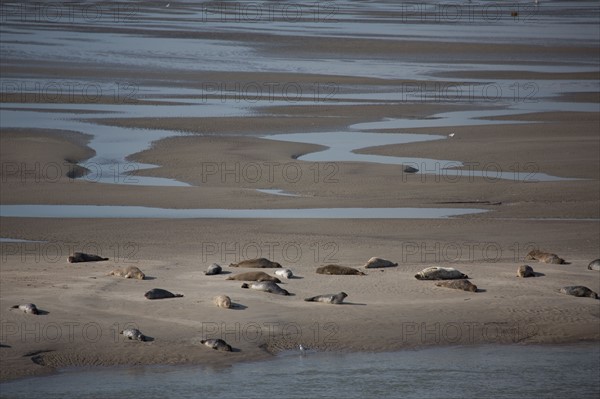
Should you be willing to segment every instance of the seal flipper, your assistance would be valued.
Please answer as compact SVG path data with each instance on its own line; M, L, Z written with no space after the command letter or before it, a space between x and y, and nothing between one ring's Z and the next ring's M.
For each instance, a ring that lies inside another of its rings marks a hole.
M243 283L241 287L241 288L245 288L248 289L249 287L250 286L246 283Z
M308 298L305 298L304 301L309 301L307 302L315 301L315 298L317 297L312 297Z

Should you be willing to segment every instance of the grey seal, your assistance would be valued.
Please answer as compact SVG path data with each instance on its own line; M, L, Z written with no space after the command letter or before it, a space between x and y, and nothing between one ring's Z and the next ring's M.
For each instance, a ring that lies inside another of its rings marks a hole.
M467 279L457 279L453 280L449 280L441 281L435 283L436 286L472 292L477 292L477 286L473 284Z
M332 304L341 304L343 301L348 295L344 292L341 292L337 294L328 294L320 295L304 299L305 301L310 302L322 302Z
M206 346L215 350L232 352L232 347L223 340L221 339L207 339L205 340L201 340L200 343Z
M534 271L532 267L528 265L520 265L517 271L517 277L521 277L525 278L530 277L535 277L535 275Z
M230 297L226 295L219 295L213 298L213 300L214 304L218 307L229 309L232 305Z
M109 258L105 258L94 254L89 254L81 252L75 252L67 258L69 263L89 262L104 261L109 260Z
M134 266L128 266L128 267L121 269L115 269L111 271L108 275L112 275L127 278L133 278L143 280L145 277L145 275L138 267Z
M242 284L241 288L248 288L262 291L275 294L282 295L291 295L288 291L280 287L275 283L271 281L262 281L264 282L246 283Z
M394 267L398 265L398 264L391 261L387 260L377 257L371 257L363 267L366 268L375 268Z
M26 303L28 304L15 305L10 308L13 309L18 309L26 313L37 315L39 314L39 311L35 304L30 303Z
M275 272L276 275L282 277L286 279L291 279L289 278L293 277L293 273L290 269L286 268L285 269L277 270Z
M234 275L227 278L226 280L249 281L255 281L259 282L264 281L272 281L276 283L282 283L278 278L261 271L250 271L252 272L247 272Z
M147 337L143 334L137 329L133 328L129 328L121 331L120 332L122 335L130 340L136 340L144 342L147 341Z
M589 263L587 269L589 270L593 270L600 271L600 259L597 259Z
M578 297L590 297L596 299L598 299L598 297L597 293L596 293L590 289L584 286L567 286L562 288L558 291L564 294L570 295Z
M205 275L216 275L221 273L222 271L222 267L216 263L214 263L209 266Z
M366 275L363 272L350 267L331 264L329 265L323 266L316 269L316 274L337 275Z
M158 288L154 288L145 293L145 297L152 300L157 299L173 298L178 297L183 297L183 295L181 294L174 294L169 291L162 289Z
M231 263L228 267L239 267L260 268L282 268L281 264L277 263L278 262L273 262L265 258L258 258L256 259L245 260L238 263Z
M566 264L565 260L552 253L545 252L538 250L532 250L525 256L525 260L538 260L538 262L554 264Z
M456 269L452 268L440 267L428 267L417 273L414 277L420 280L438 280L461 279L466 279L469 277L467 275L462 273Z

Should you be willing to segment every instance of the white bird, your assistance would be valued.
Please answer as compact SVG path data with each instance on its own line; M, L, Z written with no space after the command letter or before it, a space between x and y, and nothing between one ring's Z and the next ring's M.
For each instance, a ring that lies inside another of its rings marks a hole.
M302 344L299 344L299 349L301 353L304 353L305 351L305 349Z
M454 137L455 135L455 133L451 133L447 136L450 138Z
M166 8L170 7L170 3L169 3L165 6Z

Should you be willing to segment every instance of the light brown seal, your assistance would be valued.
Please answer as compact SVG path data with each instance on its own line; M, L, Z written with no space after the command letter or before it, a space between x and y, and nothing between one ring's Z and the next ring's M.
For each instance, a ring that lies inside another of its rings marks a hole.
M219 295L215 297L214 296L213 301L214 303L217 307L229 309L232 306L230 297L229 297L225 295Z
M228 267L238 267L259 268L282 268L281 264L277 263L278 262L273 262L265 258L259 258L255 259L251 259L242 261L238 263L231 263Z
M517 271L517 277L527 278L528 277L535 277L535 275L534 271L532 267L528 265L520 265Z
M226 280L247 281L259 281L257 282L266 281L272 281L276 283L282 283L278 278L261 271L250 271L252 272L247 272L234 275L227 278Z
M111 271L108 275L112 275L127 278L131 278L143 280L145 277L145 275L138 267L134 266L129 266L123 269L115 269Z
M109 258L105 258L94 254L88 254L80 252L75 252L67 258L69 263L89 262L104 261L109 260Z
M570 295L578 297L592 297L590 298L598 299L598 297L597 293L588 288L584 286L567 286L562 288L558 291L564 294Z
M304 299L306 300L304 301L313 302L322 302L332 304L341 304L343 301L348 295L344 292L341 292L337 294L330 294L320 295Z
M417 273L414 277L420 280L439 280L462 279L466 279L469 277L467 275L462 273L456 269L452 268L438 267L428 267Z
M538 250L532 250L526 255L525 260L538 260L539 262L553 264L566 264L565 260L552 253L545 252Z
M316 274L337 275L366 275L363 272L350 267L331 264L329 265L323 266L316 269Z
M436 286L472 292L477 292L477 286L473 284L468 280L464 279L457 279L453 280L440 281L435 283Z
M394 267L398 265L398 264L391 261L376 257L371 257L363 267L366 268L375 268Z

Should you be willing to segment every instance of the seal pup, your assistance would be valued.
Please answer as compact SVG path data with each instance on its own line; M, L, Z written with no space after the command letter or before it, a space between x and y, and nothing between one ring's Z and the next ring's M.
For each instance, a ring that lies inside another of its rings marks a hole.
M231 263L228 267L238 267L259 268L282 268L281 264L277 263L278 262L273 262L265 258L259 258L255 259L251 259L242 261L238 263Z
M282 283L278 278L261 271L250 271L252 272L247 272L234 275L226 278L226 280L249 281L255 281L259 282L266 281L271 281L277 283Z
M94 254L88 254L80 252L75 252L67 258L69 263L89 262L104 261L109 260L109 258L105 258Z
M251 284L246 283L242 284L241 288L249 289L248 288L262 291L275 294L282 295L291 295L288 291L280 287L275 283L271 281L262 281L264 282L249 283Z
M591 262L590 262L587 268L589 269L587 270L593 270L600 271L600 259L597 259Z
M354 268L343 266L331 264L329 265L323 266L316 269L316 274L337 275L367 275L364 273Z
M183 295L181 294L174 294L169 291L162 289L158 288L154 288L145 293L145 297L152 300L157 299L173 298L178 297L183 297Z
M467 279L457 279L453 280L440 281L435 283L436 286L472 292L477 292L477 286L473 284Z
M232 306L230 297L226 295L218 295L213 298L214 303L217 307L229 309Z
M532 267L528 265L520 265L517 271L517 277L527 278L528 277L535 277L535 275L534 271Z
M127 278L133 278L143 280L145 277L145 275L138 267L134 266L129 266L123 269L115 269L111 271L108 275L112 275Z
M561 293L578 297L590 297L596 299L598 299L598 297L597 293L596 293L590 289L584 286L565 286L567 287L563 287L558 291Z
M469 277L454 268L438 267L428 267L417 273L414 277L419 280L438 280L461 279L466 279Z
M10 308L13 309L18 309L26 313L30 314L39 315L39 311L35 304L30 303L26 303L28 304L15 305Z
M123 330L119 333L130 340L136 340L144 342L147 341L147 337L143 334L138 329L132 328L131 328Z
M286 279L289 279L294 276L291 270L287 268L284 269L278 270L275 271L275 275L282 277Z
M341 292L337 294L330 294L320 295L308 298L303 299L308 302L320 302L332 304L341 304L343 301L348 295L344 292Z
M207 339L205 340L201 340L200 343L212 349L222 351L227 351L231 352L232 351L232 347L223 340L221 339Z
M205 271L205 275L216 275L221 273L222 271L222 267L216 263L212 263L208 268L206 273Z
M538 250L532 250L525 256L525 260L538 260L538 262L554 264L566 264L565 260L559 257L555 254L545 252Z
M366 268L377 268L390 267L394 267L398 265L398 263L396 263L377 257L371 257L363 267Z

